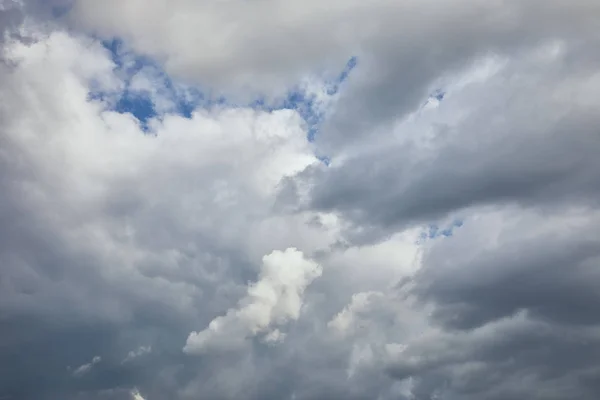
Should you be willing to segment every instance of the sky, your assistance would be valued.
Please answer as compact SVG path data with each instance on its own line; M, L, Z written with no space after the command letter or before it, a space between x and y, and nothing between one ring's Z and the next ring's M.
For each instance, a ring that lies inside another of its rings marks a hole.
M593 0L218 0L0 0L0 400L585 400L600 399L600 127L600 2Z

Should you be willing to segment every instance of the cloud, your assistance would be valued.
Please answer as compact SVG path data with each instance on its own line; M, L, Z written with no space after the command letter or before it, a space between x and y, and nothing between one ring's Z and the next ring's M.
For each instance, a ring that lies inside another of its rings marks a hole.
M253 2L27 0L0 3L0 317L0 398L31 400L197 399L312 399L595 400L600 392L598 295L599 227L598 100L598 1L359 1L299 2L267 0Z
M591 95L598 83L597 73L584 65L573 68L573 74L564 75L559 72L571 64L569 52L563 45L554 43L512 60L492 60L474 69L482 77L468 83L472 70L457 78L447 87L448 93L437 108L421 110L405 118L399 118L386 136L337 158L329 168L311 167L290 183L292 189L310 193L299 198L299 207L339 212L355 224L365 239L425 221L449 217L469 207L504 204L551 208L571 204L588 205L596 203L598 186L594 184L598 145L595 135L596 116L592 111L595 102ZM540 68L547 72L540 77Z
M81 365L73 371L73 376L78 377L86 374L89 373L92 368L101 361L101 357L99 356L95 356L89 363Z
M594 294L595 289L585 283L594 280L593 266L598 258L597 210L578 208L550 215L537 212L514 212L510 209L482 214L475 223L467 223L461 232L428 250L424 258L424 265L417 275L417 289L425 299L433 295L441 308L436 315L446 324L463 329L469 328L511 315L523 309L540 318L567 325L594 324L596 319L589 314L589 306L597 301ZM453 317L447 320L443 317Z
M152 349L151 346L140 346L137 350L133 351L135 350L130 351L122 362L123 363L129 362L137 358L147 354L151 353Z
M302 296L306 288L313 280L321 275L321 267L317 264L304 258L302 253L295 249L290 248L283 252L275 251L263 258L263 264L258 281L248 287L247 295L239 303L238 308L229 310L225 315L213 319L204 331L190 333L183 351L189 353L201 353L212 348L221 348L238 347L244 340L261 333L265 333L264 340L268 342L274 342L282 340L284 335L275 326L281 326L291 320L297 320L300 316L302 301Z
M328 326L343 335L357 328L365 328L365 326L360 326L356 320L358 314L366 312L368 313L368 310L375 299L380 298L384 294L377 292L361 292L353 295L352 298L351 303L336 315L328 324Z
M332 61L343 63L351 55L365 55L381 75L370 79L368 91L381 91L386 97L393 98L395 89L418 90L426 79L434 79L438 72L447 68L460 66L461 62L489 49L508 50L529 45L554 34L572 37L590 32L594 25L593 13L598 11L594 1L579 0L570 8L557 0L550 3L532 0L510 5L499 2L450 2L417 1L397 2L381 0L367 4L359 1L331 1L326 8L319 1L293 2L274 0L256 3L234 1L200 4L186 0L165 3L159 0L144 2L143 14L137 2L77 0L70 14L74 24L104 35L126 37L140 51L163 59L170 72L198 80L214 82L226 86L231 83L260 89L285 82L309 69L330 65ZM384 86L386 81L396 77L399 68L407 79L397 86ZM378 63L382 58L389 63Z
M154 122L148 135L131 115L110 111L102 101L89 99L90 82L112 90L119 87L119 77L114 75L110 54L95 40L57 32L47 36L41 34L31 46L15 40L3 47L4 55L14 62L14 67L2 66L2 94L11 93L12 100L1 105L2 187L2 266L2 313L11 327L3 332L3 342L21 352L30 336L45 351L40 368L22 362L13 374L35 374L36 368L55 370L39 383L39 391L62 391L65 384L59 374L79 351L83 351L88 337L106 362L120 363L122 356L143 341L156 348L154 342L171 330L185 334L226 308L255 274L262 255L297 242L287 228L296 225L310 244L304 249L310 252L327 245L327 235L305 225L303 216L282 219L271 212L272 196L281 177L303 168L308 163L317 162L306 139L301 118L292 110L267 112L248 109L199 110L190 118L170 114ZM21 380L11 378L2 388L17 397L27 398L33 386L7 384ZM102 372L100 388L118 383L135 372L116 375ZM175 334L163 346L181 349L186 339ZM49 355L52 346L62 349L67 339L73 341L71 353L59 351L56 358ZM210 297L212 305L198 316L197 307ZM44 323L47 318L61 323Z
M131 392L132 398L134 400L145 400L141 395L137 389L136 389Z
M349 368L353 371L379 366L398 382L411 382L409 398L446 397L464 399L488 398L492 399L532 397L543 399L558 399L574 393L583 398L592 398L598 389L593 379L597 371L592 360L596 355L598 323L590 306L597 303L594 267L598 261L597 211L576 208L551 215L508 207L498 210L486 210L475 213L452 236L432 239L425 244L420 269L397 290L385 293L359 293L328 323L336 337L352 337L355 348L350 350Z

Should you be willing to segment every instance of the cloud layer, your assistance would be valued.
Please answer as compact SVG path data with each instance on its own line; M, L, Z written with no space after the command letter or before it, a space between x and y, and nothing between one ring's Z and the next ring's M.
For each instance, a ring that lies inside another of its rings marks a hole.
M597 132L600 82L600 5L595 1L336 1L160 1L25 0L0 2L0 368L0 399L22 400L219 399L542 400L597 399L600 394L600 320L596 311L600 304L600 137Z

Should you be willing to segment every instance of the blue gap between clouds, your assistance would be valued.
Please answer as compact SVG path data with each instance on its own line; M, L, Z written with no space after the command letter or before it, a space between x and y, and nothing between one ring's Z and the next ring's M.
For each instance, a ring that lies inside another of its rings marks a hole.
M179 84L173 81L159 65L148 57L140 55L128 50L121 39L115 39L102 41L105 48L110 52L112 59L116 66L115 73L123 78L125 85L123 92L113 93L93 89L90 93L90 99L107 101L111 110L121 113L130 113L140 121L140 125L144 131L148 131L148 122L153 118L161 117L149 92L132 90L131 85L132 78L144 68L149 69L153 72L160 95L167 99L175 105L174 109L169 111L190 119L194 110L199 107L208 108L214 106L225 105L233 107L249 107L269 111L284 109L296 110L307 124L307 139L312 142L317 134L319 126L325 117L324 111L320 110L314 94L307 93L300 87L296 87L288 92L285 98L275 104L267 104L264 99L258 99L247 104L240 105L231 103L225 97L209 98L201 89ZM325 82L325 91L328 96L333 96L338 93L343 82L347 80L351 72L357 66L357 57L351 57L340 74L332 80ZM327 157L319 157L327 166L330 161Z
M307 124L308 128L308 140L313 142L318 132L320 123L324 121L325 115L324 110L320 110L314 94L309 94L297 87L295 90L290 91L279 107L271 108L274 109L292 109L297 111ZM325 89L327 96L335 96L339 91L341 86L348 78L351 72L357 65L357 57L351 57L340 74L332 80L325 82ZM329 160L321 160L328 164Z
M152 78L156 80L155 84L159 95L173 103L174 107L171 111L189 119L193 111L204 99L203 93L196 89L176 84L157 64L147 57L141 56L127 50L119 38L102 42L104 46L110 53L112 60L115 64L115 73L123 78L125 85L124 91L116 93L104 92L100 90L91 90L90 98L100 100L113 99L113 103L108 105L111 110L121 113L130 113L139 120L142 128L147 132L149 120L159 116L152 98L152 94L146 91L136 91L131 88L132 78L144 68L152 70ZM181 92L185 90L185 97Z
M426 106L433 100L437 100L438 104L442 102L443 101L445 97L447 92L446 92L442 89L436 89L436 90L429 94L428 98L425 101L421 106L420 109L422 109Z
M446 94L442 89L438 89L430 96L441 102L444 98Z
M461 220L457 220L452 222L448 227L442 228L436 225L430 225L427 230L420 235L421 240L433 239L441 237L448 237L453 236L455 230L463 226L464 222Z

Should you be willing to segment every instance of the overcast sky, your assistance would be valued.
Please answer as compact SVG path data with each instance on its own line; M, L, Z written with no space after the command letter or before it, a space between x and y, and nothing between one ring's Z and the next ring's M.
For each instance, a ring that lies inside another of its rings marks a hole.
M0 0L0 400L596 400L600 398L600 32L600 0Z

